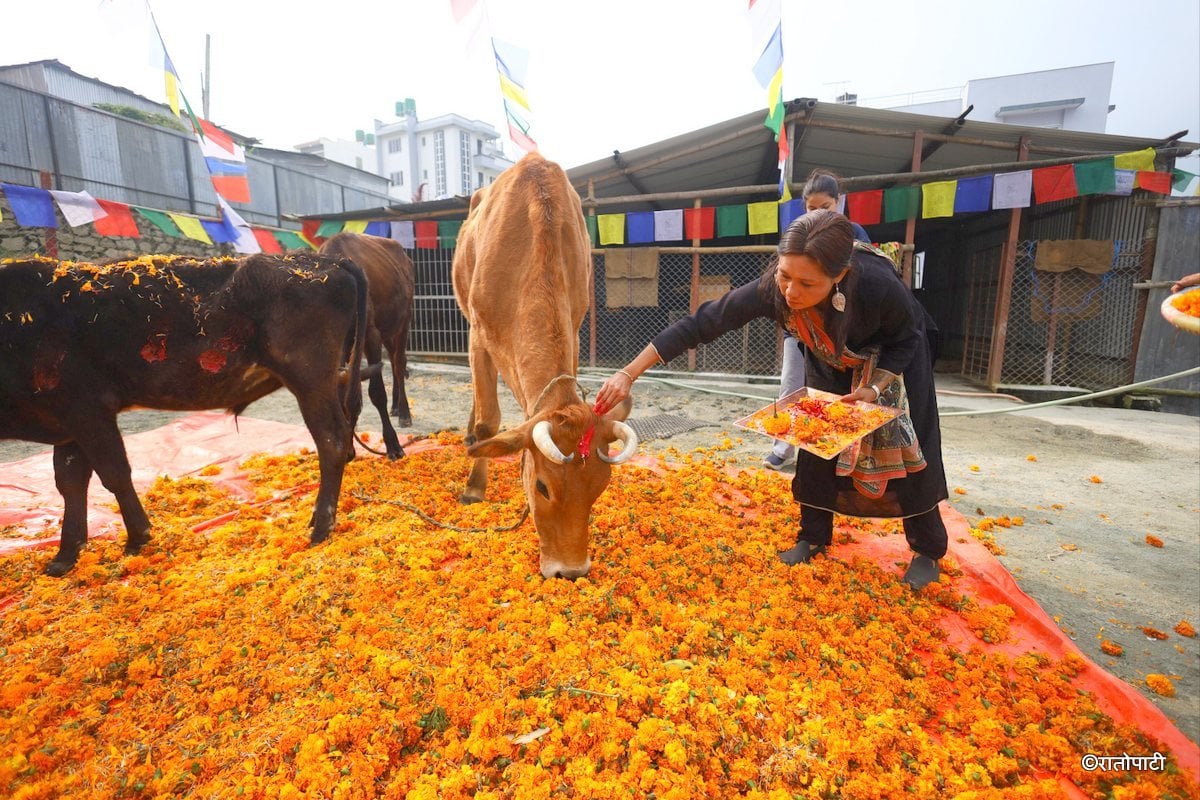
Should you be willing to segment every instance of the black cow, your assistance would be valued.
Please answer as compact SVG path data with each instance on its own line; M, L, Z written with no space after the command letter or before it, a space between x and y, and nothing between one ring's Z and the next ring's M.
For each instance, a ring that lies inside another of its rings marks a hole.
M353 262L308 254L200 260L174 256L158 256L101 265L34 259L0 261L0 439L21 439L54 445L55 480L65 504L59 551L44 571L56 577L70 571L87 539L86 494L93 470L117 499L126 528L125 554L136 554L149 540L150 523L132 485L130 467L117 422L118 413L134 406L170 410L230 409L235 413L284 385L294 394L318 452L321 479L311 523L313 544L326 539L333 525L345 462L353 456L353 428L361 408L360 361L365 333L368 286L362 271Z

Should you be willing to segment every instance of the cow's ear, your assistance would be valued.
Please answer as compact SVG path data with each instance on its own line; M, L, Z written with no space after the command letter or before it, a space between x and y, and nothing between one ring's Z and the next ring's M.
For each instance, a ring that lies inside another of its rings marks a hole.
M524 449L527 439L527 429L523 426L476 443L467 448L467 454L471 457L491 458L518 453Z
M632 409L633 400L631 396L627 396L624 400L615 407L604 414L602 418L612 421L623 421L627 419Z

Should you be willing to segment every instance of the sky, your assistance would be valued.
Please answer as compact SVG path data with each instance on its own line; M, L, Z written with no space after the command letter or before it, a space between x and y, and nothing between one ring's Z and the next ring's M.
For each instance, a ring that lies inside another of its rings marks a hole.
M211 37L211 121L280 150L322 137L353 139L356 130L373 131L374 119L393 123L395 102L412 97L421 120L452 113L489 123L501 133L506 153L515 159L523 152L508 140L499 83L487 36L497 37L530 52L525 89L533 111L531 133L543 155L569 168L766 108L766 93L755 80L746 0L484 0L463 22L455 23L448 0L337 0L323 5L245 0L148 0L178 74L183 92L199 114L206 34ZM1200 141L1200 4L1193 0L921 0L781 1L784 30L784 96L830 100L843 91L855 92L865 106L875 97L963 86L967 80L1110 61L1115 63L1107 133L1160 139L1187 128L1186 141ZM0 16L0 65L55 58L77 72L165 102L162 74L151 66L144 0L9 0ZM1199 173L1200 156L1191 156L1178 166Z

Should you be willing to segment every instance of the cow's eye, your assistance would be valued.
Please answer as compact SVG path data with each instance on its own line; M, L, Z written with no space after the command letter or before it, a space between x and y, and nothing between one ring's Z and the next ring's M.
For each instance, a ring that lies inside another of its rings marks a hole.
M537 491L544 497L548 500L549 499L549 494L546 486L540 479L536 481L535 487Z

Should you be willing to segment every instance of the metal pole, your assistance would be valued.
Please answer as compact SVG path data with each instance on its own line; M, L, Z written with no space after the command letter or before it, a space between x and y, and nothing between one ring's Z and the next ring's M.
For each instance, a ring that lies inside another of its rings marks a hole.
M689 313L695 313L699 305L700 253L698 249L692 253L692 267L690 287ZM688 349L688 371L696 371L696 349ZM697 236L692 239L693 248L700 248L700 238ZM701 200L697 197L693 202L693 208L698 210L701 206Z
M595 260L591 255L589 249L589 309L588 313L589 333L589 366L595 367L597 359L597 316L596 293L596 277ZM589 181L588 188L588 198L592 197L594 188L593 182ZM595 217L595 207L591 207L588 212L590 217Z
M1007 329L1011 303L1012 284L1015 271L1015 265L1018 236L1022 218L1022 208L1013 208L1010 214L1008 234L1002 255L1002 261L993 322L993 334L987 370L987 385L991 391L995 392L1000 381L1005 353ZM1018 161L1027 161L1029 152L1029 136L1022 136L1018 145Z
M912 174L920 174L922 153L924 146L924 131L918 129L913 135L912 166ZM913 284L912 275L913 247L905 247L902 252L902 278L905 284L911 288ZM906 221L905 244L911 246L915 244L916 215L912 215Z

